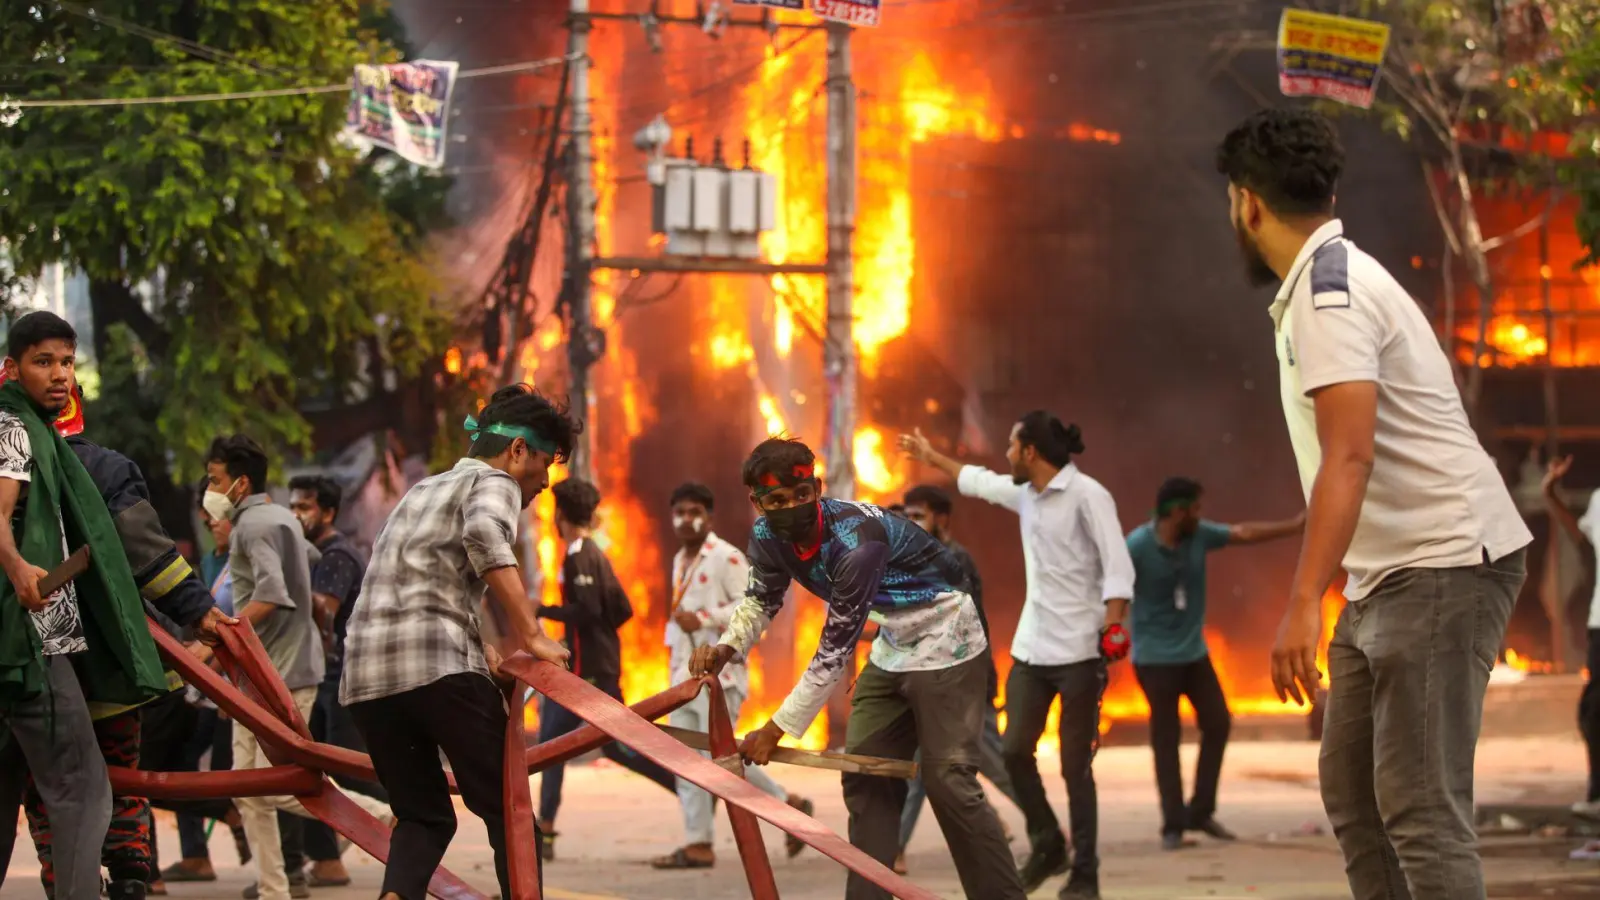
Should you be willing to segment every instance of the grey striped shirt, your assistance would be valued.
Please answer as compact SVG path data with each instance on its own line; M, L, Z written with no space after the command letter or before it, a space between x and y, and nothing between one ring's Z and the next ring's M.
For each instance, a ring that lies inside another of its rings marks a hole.
M481 576L492 569L518 565L512 548L523 503L516 480L476 459L462 459L450 471L421 480L401 499L376 540L359 598L347 624L344 669L339 698L344 706L425 686L449 675L466 672L489 675L482 649L478 609L486 588Z

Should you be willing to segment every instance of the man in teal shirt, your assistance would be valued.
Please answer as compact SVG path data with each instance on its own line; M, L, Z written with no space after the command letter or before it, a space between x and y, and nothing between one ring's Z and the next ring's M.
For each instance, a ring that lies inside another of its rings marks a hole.
M1162 484L1157 494L1155 518L1128 534L1127 545L1136 573L1131 616L1134 672L1151 708L1149 727L1162 810L1162 846L1170 851L1182 847L1184 831L1201 831L1217 839L1232 840L1235 836L1214 819L1218 786L1231 717L1203 635L1206 601L1206 554L1225 546L1263 542L1299 533L1304 525L1304 513L1288 521L1226 525L1200 518L1202 487L1190 478L1173 477ZM1201 740L1193 797L1185 807L1179 756L1180 739L1179 698L1186 695L1195 711Z

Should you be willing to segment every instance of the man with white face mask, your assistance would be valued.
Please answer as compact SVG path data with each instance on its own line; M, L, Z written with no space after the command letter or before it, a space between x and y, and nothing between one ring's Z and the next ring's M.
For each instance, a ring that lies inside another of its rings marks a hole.
M670 500L674 533L683 544L674 559L672 578L672 605L664 641L670 649L671 682L676 685L691 678L689 662L696 647L715 645L745 595L750 565L741 551L711 532L714 498L708 486L690 482L675 488ZM711 795L681 778L677 782L687 838L686 845L652 862L653 867L665 869L708 868L714 866L714 804ZM748 673L744 663L730 663L719 674L730 717L736 724L743 701L748 695ZM814 810L811 801L790 793L757 766L745 766L746 778L755 786L810 816ZM709 731L709 697L704 692L691 703L672 713L669 722L676 727L701 732ZM805 846L791 836L785 841L789 857L796 856Z

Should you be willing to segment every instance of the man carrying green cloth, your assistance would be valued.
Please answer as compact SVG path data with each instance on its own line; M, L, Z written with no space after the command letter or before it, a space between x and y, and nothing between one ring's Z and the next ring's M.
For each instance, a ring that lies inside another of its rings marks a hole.
M143 605L112 519L91 477L52 424L70 399L77 337L70 325L54 314L36 311L13 321L7 337L6 382L0 389L0 515L11 521L11 529L0 529L0 566L8 577L0 586L0 737L18 742L52 822L56 900L93 900L100 895L100 853L111 818L112 797L106 767L94 732L88 701L137 705L168 690L155 646L147 631ZM48 597L39 596L38 581L76 548L88 545L92 558L88 571Z

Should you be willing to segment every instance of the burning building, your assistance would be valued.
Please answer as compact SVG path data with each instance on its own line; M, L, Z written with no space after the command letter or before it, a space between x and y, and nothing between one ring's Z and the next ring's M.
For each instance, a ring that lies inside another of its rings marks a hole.
M1272 55L1219 49L1240 28L1271 25L1254 4L1122 5L983 4L887 1L883 26L854 33L859 171L855 241L855 337L861 363L860 420L853 442L859 496L884 501L933 474L897 457L894 436L916 426L963 457L998 467L1010 423L1031 408L1047 408L1082 426L1088 449L1081 464L1112 490L1127 528L1141 522L1163 477L1185 473L1207 485L1207 511L1219 520L1288 516L1303 502L1278 405L1266 294L1247 289L1211 156L1225 129L1276 95ZM769 433L789 433L822 445L825 398L821 364L826 315L822 279L804 276L686 275L597 272L593 312L606 341L594 378L593 437L606 541L638 614L625 629L625 694L637 698L665 687L667 654L662 644L672 546L665 499L679 481L704 480L718 494L717 530L742 543L753 518L737 475L747 449ZM644 160L626 138L660 114L708 160L716 141L731 165L748 164L777 176L777 227L763 238L767 261L820 262L825 251L824 36L812 31L648 25L635 19L596 21L590 36L598 255L654 254ZM481 285L533 179L557 79L547 73L506 84L474 83L457 94L466 155L455 200L464 227L456 277ZM1413 158L1374 128L1350 121L1348 185L1339 198L1348 231L1432 305L1442 244ZM1271 698L1266 661L1293 562L1290 545L1223 553L1212 566L1212 657L1238 714L1304 714ZM563 53L565 3L500 0L461 10L401 5L422 54L483 66ZM1024 593L1020 545L1011 513L962 501L955 529L983 570L1001 670ZM775 708L813 650L824 613L814 598L794 597L758 651L745 727ZM558 251L534 268L532 336L513 350L521 377L559 393L566 382ZM1127 667L1118 667L1106 700L1104 728L1147 712ZM547 574L560 560L545 499L529 519L535 551ZM656 16L705 17L691 0L660 0ZM644 0L598 0L596 12L644 14ZM1513 354L1518 340L1515 322L1492 346ZM828 726L819 721L806 743L825 744Z

